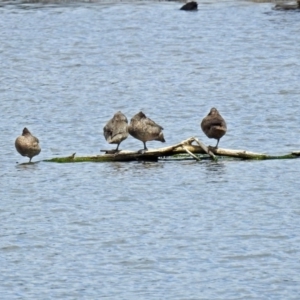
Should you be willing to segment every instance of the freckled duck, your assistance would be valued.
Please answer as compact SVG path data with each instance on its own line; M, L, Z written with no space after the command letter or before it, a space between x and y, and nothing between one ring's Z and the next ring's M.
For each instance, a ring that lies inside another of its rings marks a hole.
M117 144L117 148L115 150L117 153L120 143L128 137L128 121L125 115L120 111L118 111L118 112L114 114L113 118L109 120L103 129L104 136L106 140L109 144Z
M218 146L219 140L226 134L227 128L225 120L222 117L216 108L211 108L211 109L208 115L202 120L201 124L201 128L208 138L212 138L217 139L217 145L214 147L217 148Z
M164 128L157 124L149 118L142 112L138 113L132 117L131 121L128 127L129 134L133 136L135 138L143 142L144 146L144 150L148 150L146 146L146 142L149 141L155 140L163 142L165 142L164 136L162 131L163 129Z
M15 145L16 149L22 156L26 156L30 159L29 161L30 163L32 158L40 153L41 149L39 145L39 141L36 137L31 134L29 130L25 127L23 130L22 135L18 137L15 141Z

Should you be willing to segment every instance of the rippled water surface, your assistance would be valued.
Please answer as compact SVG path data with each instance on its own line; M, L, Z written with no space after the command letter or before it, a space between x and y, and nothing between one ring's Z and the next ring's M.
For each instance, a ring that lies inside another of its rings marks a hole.
M0 97L1 109L0 132L1 138L0 203L0 289L1 299L300 299L300 237L299 160L242 161L222 160L218 162L173 161L118 163L90 163L62 164L48 163L42 160L58 156L98 154L100 149L111 149L104 139L102 129L108 119L118 110L122 110L129 119L141 109L163 127L168 146L195 135L207 144L216 144L201 133L199 123L212 106L216 106L227 121L228 133L220 140L220 147L278 154L300 150L299 88L300 68L300 13L273 11L271 2L262 4L242 1L202 1L197 12L180 11L179 2L116 2L50 3L0 2ZM39 138L42 151L33 164L20 164L29 161L15 152L14 141L26 126ZM120 148L134 150L142 148L141 142L129 137ZM149 148L162 146L159 142L149 142Z

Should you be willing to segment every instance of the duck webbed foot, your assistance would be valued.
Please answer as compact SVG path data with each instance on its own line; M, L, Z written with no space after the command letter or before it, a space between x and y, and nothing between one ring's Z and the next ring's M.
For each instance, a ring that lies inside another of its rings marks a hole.
M147 151L148 151L148 148L146 146L146 142L143 142L144 146L144 149L139 150L138 153L143 154Z
M212 149L216 149L214 150L218 149L219 140L218 138L216 146L208 146Z
M208 147L207 145L208 150L213 150L211 151L216 150L219 148L217 146L213 146L209 145Z
M137 153L141 154L145 154L148 150L149 149L145 148L137 151L139 152Z
M100 150L100 152L105 152L105 154L115 154L120 152L121 150L112 149L110 150Z

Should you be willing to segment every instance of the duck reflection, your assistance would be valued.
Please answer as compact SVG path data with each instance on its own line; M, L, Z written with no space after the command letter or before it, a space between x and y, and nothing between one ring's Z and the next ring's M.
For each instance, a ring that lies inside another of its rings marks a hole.
M216 162L212 161L208 161L204 164L203 165L205 166L206 176L207 182L214 183L220 183L220 181L223 181L224 176L226 173L226 166L225 162L219 161Z

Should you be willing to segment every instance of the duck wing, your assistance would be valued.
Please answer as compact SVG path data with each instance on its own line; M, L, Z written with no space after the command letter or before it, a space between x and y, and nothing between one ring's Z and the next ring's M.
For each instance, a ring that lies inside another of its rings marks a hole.
M126 121L109 121L106 125L103 130L105 139L109 142L118 142L119 139L125 139L128 135L128 123L127 125ZM117 136L120 135L122 136Z
M104 127L103 129L103 133L106 140L112 136L113 130L113 124L111 119Z
M224 120L218 119L213 119L215 120L211 120L211 122L209 122L208 126L211 127L219 126L221 127L225 127L226 129L226 124Z
M147 126L155 127L161 129L159 130L163 130L163 127L159 125L149 118L145 118L144 120L144 124Z

